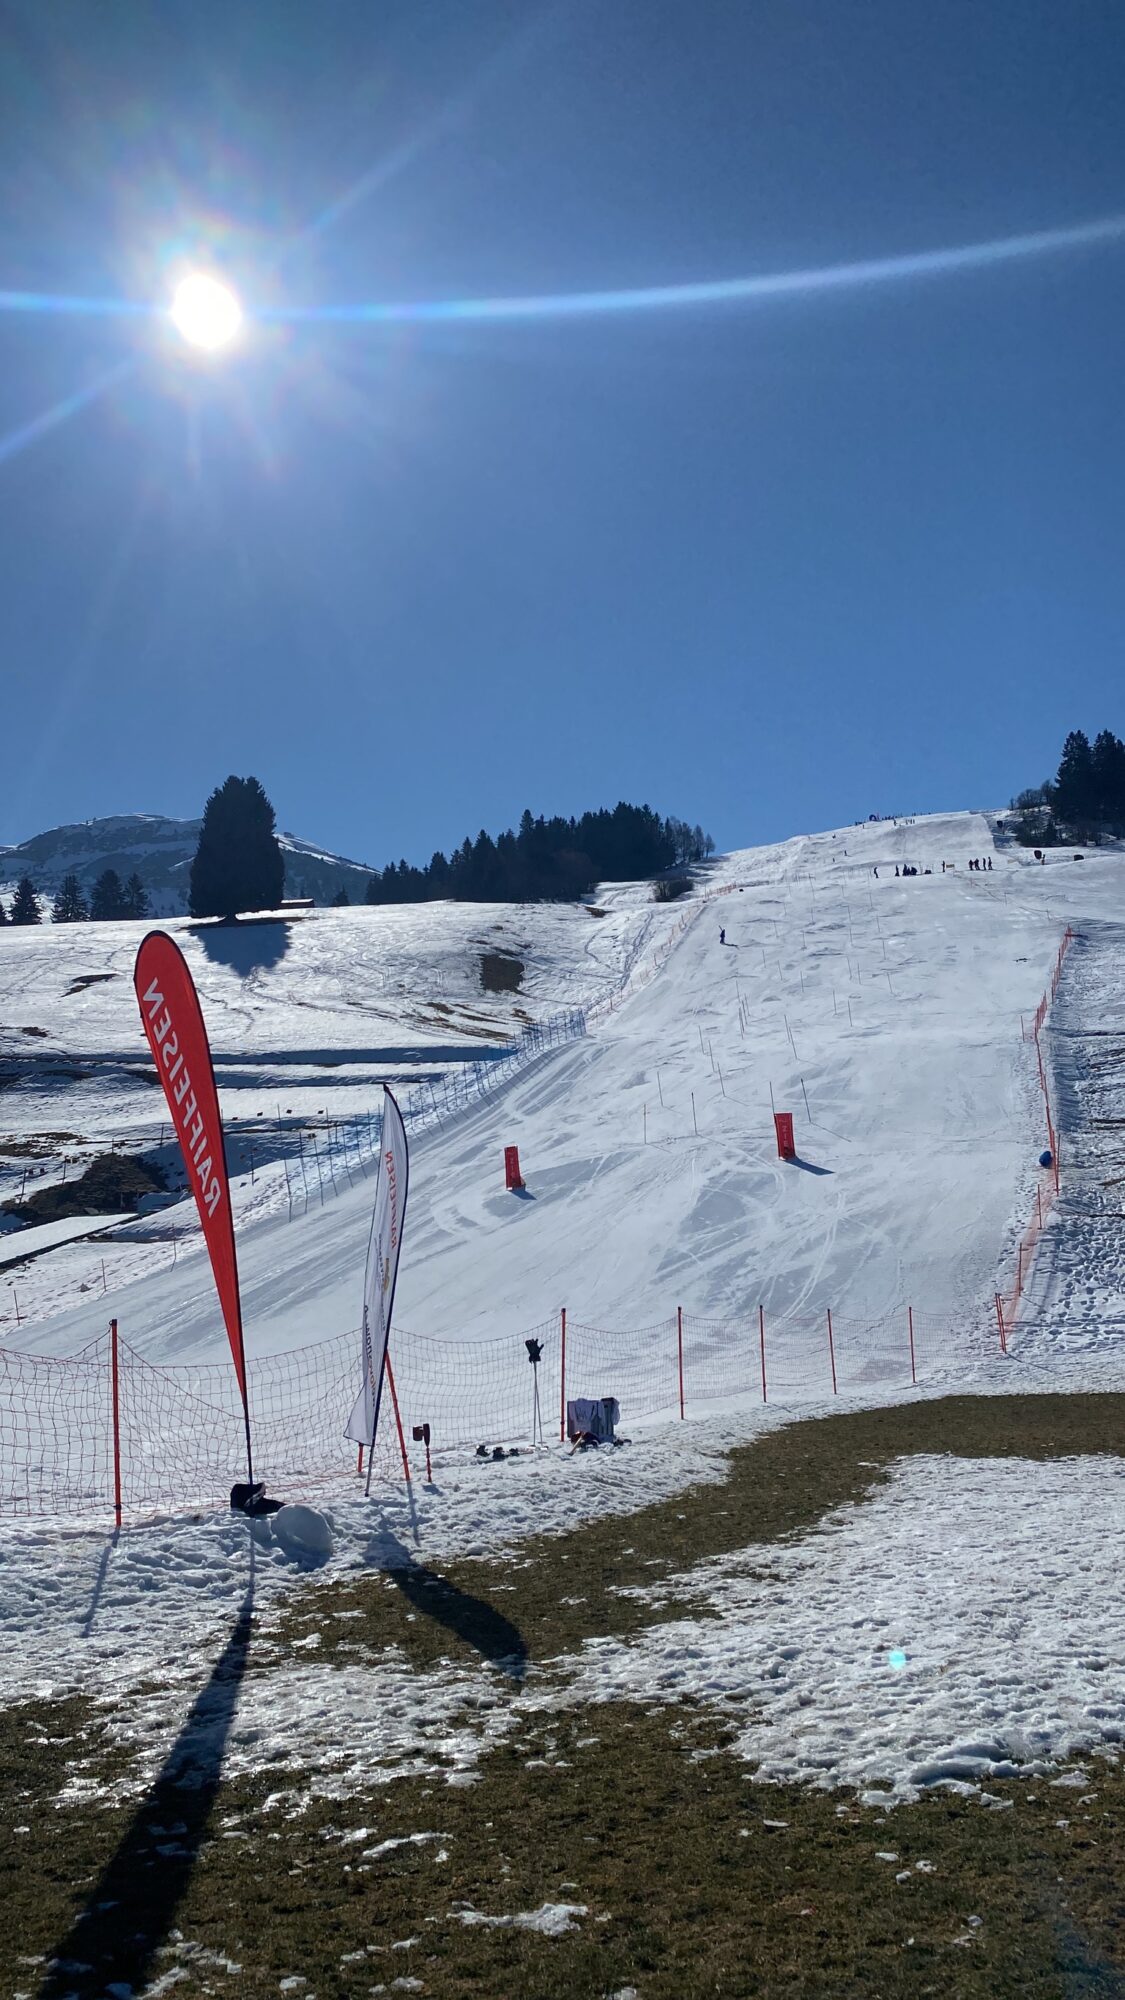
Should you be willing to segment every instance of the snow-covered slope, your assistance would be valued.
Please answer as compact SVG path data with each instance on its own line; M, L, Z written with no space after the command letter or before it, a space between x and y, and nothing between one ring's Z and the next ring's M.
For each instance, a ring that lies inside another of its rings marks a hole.
M640 1327L680 1305L716 1319L821 1312L874 1316L905 1306L946 1315L951 1337L983 1323L1001 1259L1028 1215L1042 1133L1033 1057L1019 1026L1040 997L1064 924L1116 908L1125 876L1117 853L1038 866L1024 851L996 846L985 816L961 814L844 829L722 858L706 879L729 894L697 910L660 970L642 981L660 941L681 925L685 906L658 907L643 888L605 891L600 919L581 909L474 910L459 906L319 913L250 963L215 963L199 932L186 935L214 1036L227 1115L270 1109L285 1078L283 1112L302 1098L341 1122L377 1104L379 1074L440 1076L506 1040L521 1019L633 984L624 1002L581 1039L548 1054L469 1112L415 1141L410 1222L395 1314L403 1324L447 1336L510 1332L565 1304L586 1323ZM159 1094L119 1072L143 1056L127 971L136 935L129 926L4 939L4 1019L30 1017L58 1061L89 1061L82 1084L135 1134L161 1118ZM372 1190L363 1178L289 1218L279 1171L271 1181L265 1117L255 1185L242 1184L241 1268L250 1350L295 1346L355 1324ZM205 1267L182 1241L175 1270L165 1243L135 1248L109 1276L143 1275L112 1298L131 1343L154 1356L221 1352L223 1339ZM107 1300L77 1305L77 1278L94 1253L82 1246L52 1254L34 1325L5 1324L3 1338L65 1353L104 1327ZM23 1038L24 1071L3 1112L66 1124L68 1099L36 1081ZM480 994L479 951L500 945L526 960L526 990L516 997ZM770 1095L795 1117L800 1163L777 1161ZM529 1198L503 1193L502 1147L519 1144ZM71 974L114 973L74 994ZM967 871L974 855L992 855L992 873ZM907 860L920 874L894 878Z
M8 894L21 876L30 875L41 897L54 895L66 874L74 873L87 894L103 870L114 869L124 882L135 870L147 887L153 909L162 914L183 913L187 907L187 885L201 822L147 814L130 814L104 817L48 830L19 844L0 848L0 890ZM342 886L355 901L362 898L371 869L328 852L284 832L278 836L285 858L287 895L328 902Z

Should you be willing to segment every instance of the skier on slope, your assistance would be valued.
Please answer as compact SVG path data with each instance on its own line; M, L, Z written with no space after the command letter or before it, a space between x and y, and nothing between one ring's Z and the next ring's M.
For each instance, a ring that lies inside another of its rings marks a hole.
M720 929L719 938L720 936L720 945L725 945L726 941L725 934L725 927Z

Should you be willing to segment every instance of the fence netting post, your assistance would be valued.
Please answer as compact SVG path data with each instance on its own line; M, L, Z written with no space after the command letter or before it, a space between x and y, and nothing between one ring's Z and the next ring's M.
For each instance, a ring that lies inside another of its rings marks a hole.
M679 1398L680 1417L684 1420L685 1412L683 1358L683 1351L682 1306L677 1306L677 1340L678 1362Z
M122 1522L122 1501L120 1435L118 1330L117 1318L113 1318L110 1323L111 1383L115 1526L120 1529Z

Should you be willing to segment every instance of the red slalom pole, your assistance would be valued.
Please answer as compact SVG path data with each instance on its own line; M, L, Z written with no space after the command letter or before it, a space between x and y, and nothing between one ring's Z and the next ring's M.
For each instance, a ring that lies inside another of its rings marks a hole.
M827 1312L828 1338L833 1390L834 1395L838 1393L837 1378L835 1360L831 1311L828 1307Z
M385 1370L390 1391L399 1441L405 1482L411 1484L411 1475L393 1372L388 1344L385 1356Z
M764 1308L760 1303L759 1310L760 1344L761 1374L763 1404L767 1401L766 1363L765 1356Z
M122 1520L121 1458L120 1451L118 1327L115 1317L110 1323L112 1416L114 1483L115 1521L117 1529L121 1528Z
M567 1318L566 1308L564 1306L561 1310L561 1378L560 1401L560 1443L565 1442L566 1402L566 1340Z
M1002 1354L1007 1352L1002 1299L998 1292L995 1296L996 1311L999 1333L1000 1346Z

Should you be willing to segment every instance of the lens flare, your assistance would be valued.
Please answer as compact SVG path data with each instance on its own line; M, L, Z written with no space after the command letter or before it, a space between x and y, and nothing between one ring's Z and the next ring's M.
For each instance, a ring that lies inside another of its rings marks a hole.
M242 309L233 291L219 280L205 273L195 273L180 281L171 305L171 318L184 339L192 346L211 352L226 346L234 339L242 323Z

